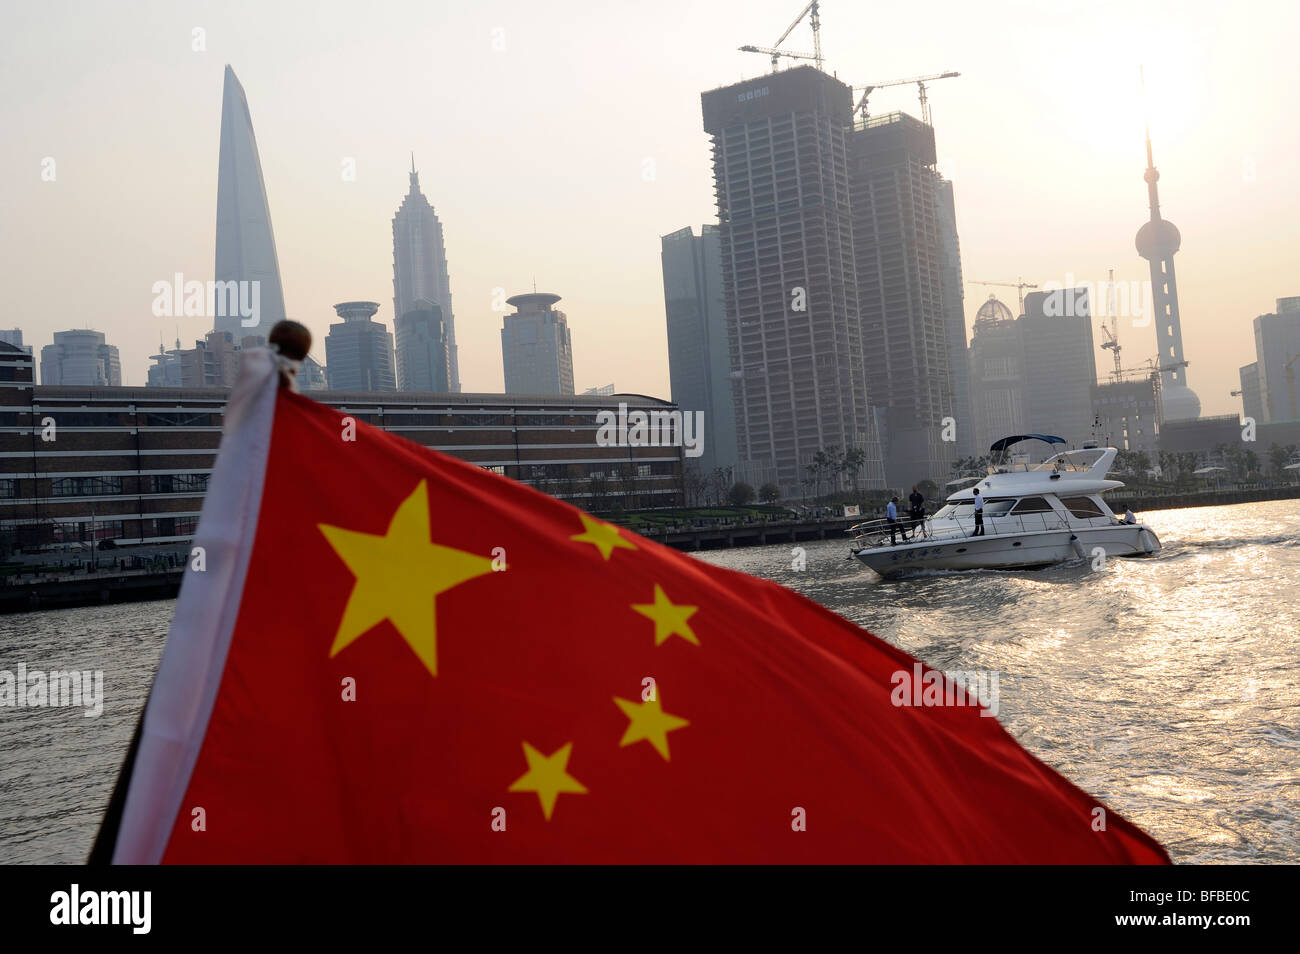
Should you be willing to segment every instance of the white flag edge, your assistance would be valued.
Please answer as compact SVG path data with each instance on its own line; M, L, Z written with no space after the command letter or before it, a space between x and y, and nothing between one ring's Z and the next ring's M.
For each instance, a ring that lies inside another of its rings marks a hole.
M192 546L203 548L205 569L196 572L192 558L187 566L174 616L148 702L113 857L114 864L156 864L161 861L188 786L212 712L238 615L258 522L279 382L276 358L266 347L243 352L239 376L225 410L223 435Z

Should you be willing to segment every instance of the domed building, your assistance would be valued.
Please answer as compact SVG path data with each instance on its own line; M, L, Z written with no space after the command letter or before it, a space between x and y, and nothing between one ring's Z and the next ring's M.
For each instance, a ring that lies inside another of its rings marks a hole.
M1023 380L1025 376L1023 343L1012 310L993 294L976 311L973 334L968 351L971 400L976 456L983 454L994 440L1011 434L1024 432L1026 422Z
M976 312L975 321L977 326L982 322L1012 321L1015 317L1012 313L1010 308L999 300L996 295L990 294L988 300L984 302Z

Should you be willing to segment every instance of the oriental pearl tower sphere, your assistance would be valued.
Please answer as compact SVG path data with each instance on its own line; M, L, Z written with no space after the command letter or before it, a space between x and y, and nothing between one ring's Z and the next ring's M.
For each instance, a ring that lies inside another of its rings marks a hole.
M1148 127L1146 138L1148 164L1144 177L1148 185L1150 220L1139 229L1135 242L1138 254L1149 262L1152 291L1152 301L1159 351L1160 383L1161 415L1163 420L1194 420L1200 416L1201 407L1199 398L1186 384L1186 361L1184 357L1174 263L1174 256L1181 246L1181 234L1173 223L1162 218L1160 214L1157 183L1160 176L1153 163L1151 141Z

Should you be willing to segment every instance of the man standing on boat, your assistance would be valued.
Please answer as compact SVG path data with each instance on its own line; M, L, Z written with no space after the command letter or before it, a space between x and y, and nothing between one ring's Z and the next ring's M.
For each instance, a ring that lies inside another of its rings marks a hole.
M974 491L974 507L975 527L973 535L985 535L983 516L983 511L984 503L980 491L977 487Z
M909 513L910 523L913 530L913 538L919 533L925 517L925 498L919 491L918 486L914 484L909 500L910 508Z
M886 517L888 524L891 537L891 546L896 545L896 533L901 532L906 543L907 539L906 532L900 525L898 519L897 503L898 499L895 495L886 506Z

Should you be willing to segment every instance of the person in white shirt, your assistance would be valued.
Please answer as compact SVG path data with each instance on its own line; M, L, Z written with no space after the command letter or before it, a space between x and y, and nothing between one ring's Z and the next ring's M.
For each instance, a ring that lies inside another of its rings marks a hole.
M1135 515L1131 509L1131 506L1126 506L1126 511L1123 520L1124 524L1136 524L1136 519Z
M974 504L975 526L973 535L985 535L983 516L984 501L978 488L974 489Z

